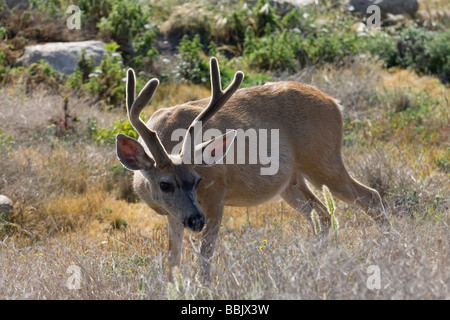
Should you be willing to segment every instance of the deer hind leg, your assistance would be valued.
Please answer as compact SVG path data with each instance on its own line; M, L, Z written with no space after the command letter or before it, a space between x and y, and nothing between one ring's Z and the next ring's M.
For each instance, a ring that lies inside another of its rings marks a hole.
M304 215L310 222L314 229L314 224L311 217L311 213L315 208L315 210L319 216L321 223L321 233L326 234L330 228L331 222L330 216L326 208L323 204L311 191L306 184L304 179L302 175L296 174L285 190L281 193L281 197L293 208Z
M389 227L389 219L388 219L380 196L377 191L362 184L357 181L350 176L344 166L341 159L337 159L334 165L325 165L322 171L316 170L312 173L308 171L308 179L318 188L322 188L323 184L327 186L333 195L348 203L355 203L361 207L366 212L381 226L385 226Z

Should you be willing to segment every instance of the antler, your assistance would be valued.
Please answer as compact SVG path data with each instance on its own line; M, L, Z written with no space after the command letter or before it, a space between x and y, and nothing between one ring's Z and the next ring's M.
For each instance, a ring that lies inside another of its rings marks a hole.
M237 71L232 82L225 91L222 91L219 66L216 58L212 57L210 61L210 68L211 90L212 94L211 99L208 105L193 121L189 127L185 137L183 141L183 145L180 154L182 158L188 148L193 152L196 139L193 136L195 126L200 122L203 127L214 114L218 112L223 105L227 102L240 86L244 78L243 72Z
M159 84L159 79L151 79L141 91L135 100L135 74L133 70L129 68L127 75L126 103L128 116L131 123L145 143L149 149L155 161L156 166L160 167L164 167L170 163L170 160L164 147L155 132L149 129L146 125L140 118L140 114L145 106L150 102Z

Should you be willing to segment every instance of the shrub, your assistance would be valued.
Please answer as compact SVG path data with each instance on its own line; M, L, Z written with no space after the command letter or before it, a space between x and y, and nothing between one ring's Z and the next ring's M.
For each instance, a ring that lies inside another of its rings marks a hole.
M4 74L4 78L9 84L15 85L18 91L24 90L26 94L29 94L38 87L50 93L58 93L60 88L59 86L63 77L62 73L53 69L45 60L39 60L38 62L32 63L28 68L20 67L11 68L7 67L8 73Z
M182 81L189 81L195 83L204 83L208 82L209 76L209 69L207 63L202 59L203 49L199 35L197 35L191 40L185 35L182 39L179 46L177 48L179 52L179 55L181 62L175 67L174 72L176 78Z
M116 198L125 200L128 202L138 202L139 198L135 192L132 182L133 173L129 170L125 168L122 164L115 164L110 167L109 174L109 178L107 182L107 191L115 191Z
M136 139L138 138L138 135L134 128L128 120L123 120L119 118L108 128L98 128L97 124L97 120L94 116L88 119L88 134L90 138L100 144L104 144L109 145L115 143L116 136L118 133L122 133Z
M78 92L87 94L92 97L96 97L96 100L107 106L115 107L124 102L125 90L124 80L126 72L123 64L121 55L117 52L118 46L115 42L106 44L107 52L105 58L98 67L94 68L94 64L92 60L86 59L84 53L80 56L79 63L74 73L69 76L66 82L66 85Z
M83 16L88 17L88 24L92 24L95 26L99 22L102 17L107 17L111 11L112 5L112 1L108 0L79 0L78 5L83 12Z
M425 46L425 50L424 54L426 58L425 60L426 64L424 65L418 65L420 70L426 73L430 73L435 74L439 77L442 82L446 83L450 81L450 30L446 30L445 32L433 32L433 36L431 40Z
M8 73L10 68L7 60L6 55L3 51L0 50L0 83L1 83Z
M360 46L360 39L356 34L341 33L337 33L332 30L326 28L322 28L316 37L309 36L306 41L301 43L301 48L303 52L305 52L311 64L321 64L329 62L339 62L350 56L353 56L357 53Z
M14 145L14 141L11 135L6 135L0 127L0 152L2 153L6 153L6 151L10 150L13 145Z
M200 36L196 35L191 41L186 35L182 40L178 47L179 53L180 63L175 67L174 72L175 78L184 82L200 83L209 84L210 74L208 56L216 56L218 53L217 47L213 41L208 47L207 54L205 54L203 45L201 43ZM220 63L220 68L222 83L227 84L232 81L236 71L235 62L240 63L235 60L228 60L221 56ZM249 72L245 72L245 77L241 87L247 87L255 85L259 85L272 80L270 76L262 74Z
M156 26L146 26L144 31L137 35L134 42L135 55L133 61L135 67L140 68L148 69L152 66L154 58L160 54L157 47L157 43L158 31Z
M437 75L444 84L450 80L450 30L442 32L434 31L429 31L423 28L414 27L410 27L400 31L398 36L390 36L385 33L381 33L373 37L369 38L363 47L370 53L379 57L385 62L387 67L398 66L405 68L410 68L418 72Z
M148 23L150 12L144 10L139 1L135 0L115 0L107 17L102 17L100 21L97 25L103 37L107 39L112 40L119 44L120 50L123 54L127 62L134 55L133 40L144 30L144 26Z
M62 6L61 0L30 0L30 8L39 10L46 13L50 16L56 17L54 16L60 17L64 14L61 8Z
M86 52L84 49L78 58L78 64L75 70L72 74L67 77L66 84L71 88L75 90L75 92L79 92L81 89L83 84L89 81L89 75L93 73L95 66L95 62L92 56L88 59L86 57Z
M279 32L261 37L257 38L252 28L248 28L246 33L244 45L244 56L251 66L255 67L262 70L277 70L282 71L287 69L293 71L297 68L296 56L296 48L298 48L300 40L299 36L293 32Z

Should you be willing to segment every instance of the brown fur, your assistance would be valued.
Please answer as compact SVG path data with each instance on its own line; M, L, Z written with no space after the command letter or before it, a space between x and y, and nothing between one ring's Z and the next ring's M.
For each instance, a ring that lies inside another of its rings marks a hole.
M261 163L249 164L247 156L245 164L229 163L212 166L197 166L172 162L169 166L150 168L145 171L136 171L134 181L136 192L147 204L161 214L167 215L169 227L170 266L178 265L181 255L182 237L186 220L190 216L199 216L199 212L203 212L206 219L202 236L201 258L204 276L209 274L210 264L222 217L224 205L237 206L250 206L260 204L279 195L291 206L306 216L313 226L311 214L314 208L322 221L322 232L326 234L332 222L326 208L307 187L306 179L320 189L325 184L334 195L347 202L356 203L369 213L379 224L390 226L378 192L357 182L346 171L341 156L343 125L340 107L332 97L309 85L293 82L278 82L238 90L203 127L203 132L213 127L224 133L232 129L257 129L279 129L279 167L275 175L260 175ZM215 102L209 105L210 99L203 99L168 108L157 110L147 123L147 127L156 132L166 152L170 152L180 141L171 141L172 132L177 129L187 129L207 105L209 109ZM158 188L158 178L169 176L178 187L171 196L164 195ZM220 91L217 60L211 77L213 90ZM190 189L200 177L204 177L196 193ZM177 154L169 156L172 160L177 159ZM238 148L234 142L234 155ZM234 80L231 86L238 88Z
M322 220L322 229L325 233L330 225L330 217L325 207L306 186L305 178L319 188L325 183L333 194L345 201L358 203L376 219L385 222L381 200L377 192L357 182L348 175L341 158L341 148L343 129L341 112L335 100L312 86L293 82L279 82L238 90L228 102L204 127L204 132L209 128L216 128L224 132L230 129L280 129L280 165L278 173L273 176L260 175L261 164L229 164L195 168L196 172L204 178L196 195L206 217L206 225L205 234L218 232L224 205L237 206L250 206L263 203L280 194L292 206L310 219L311 211L315 208ZM204 99L172 107L158 110L147 123L148 127L156 131L162 143L169 152L177 142L169 140L174 129L186 128L208 103L209 99ZM152 205L147 180L137 171L135 182L136 190L142 199ZM182 226L173 220L171 229L179 229L171 232L180 234ZM175 260L179 262L179 251L172 242L171 249L177 251ZM212 238L210 246L215 246Z

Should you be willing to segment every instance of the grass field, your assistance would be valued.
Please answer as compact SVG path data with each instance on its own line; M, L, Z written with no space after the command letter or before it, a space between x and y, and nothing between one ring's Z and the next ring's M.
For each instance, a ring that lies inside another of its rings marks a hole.
M336 213L340 228L322 236L316 236L306 219L278 198L261 206L246 208L226 207L214 258L210 282L202 282L199 276L199 236L185 232L183 261L170 282L167 265L167 238L166 219L158 215L137 199L131 187L132 175L118 163L114 146L107 139L115 136L114 126L121 126L126 116L124 107L105 106L104 101L94 101L89 94L77 94L61 84L56 91L50 89L49 82L37 82L36 74L25 70L10 71L8 80L3 80L0 90L0 191L16 202L10 216L0 215L0 299L446 299L450 299L450 211L449 207L450 173L450 93L448 83L443 83L438 76L398 67L387 68L381 60L354 55L350 62L334 61L308 65L289 71L255 71L250 80L269 73L272 81L293 80L311 84L340 100L344 108L344 131L343 158L349 172L359 181L378 190L391 217L393 228L390 233L382 233L368 216L356 206L336 200ZM144 111L146 119L157 109L210 96L208 86L194 81L171 80L162 81L154 100ZM63 116L64 97L68 97L70 114L75 119L67 132L58 122ZM252 63L237 59L225 63L225 72L235 64L254 71ZM152 15L168 15L167 8L154 6ZM434 1L428 11L445 8L445 2ZM313 189L318 197L324 201L322 190ZM32 91L26 88L27 79L33 80ZM374 271L381 281L374 288ZM72 282L76 274L80 282Z

